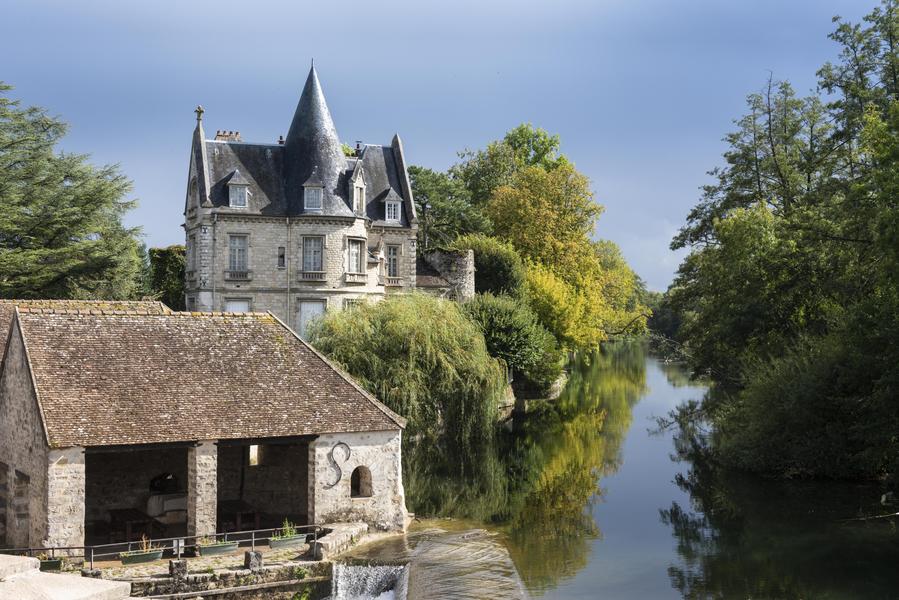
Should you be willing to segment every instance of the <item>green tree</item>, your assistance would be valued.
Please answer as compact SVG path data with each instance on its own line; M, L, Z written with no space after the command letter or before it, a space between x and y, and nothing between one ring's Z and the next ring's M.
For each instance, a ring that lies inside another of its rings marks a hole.
M470 196L462 181L448 174L417 166L409 166L409 172L414 199L419 219L419 251L424 252L451 244L460 235L489 232L491 228L490 222L480 209L471 205Z
M491 447L497 407L505 382L500 364L488 354L482 333L465 315L457 303L421 294L391 296L377 303L366 303L352 310L330 312L316 322L311 331L311 342L322 352L346 368L363 386L396 412L409 420L404 441L425 440L458 459L453 476L469 474L481 466L479 461Z
M21 108L19 102L6 97L10 87L0 84L0 205L0 297L129 299L138 296L141 264L136 229L123 227L122 216L135 205L125 198L131 187L129 181L113 166L97 168L89 164L85 155L56 152L55 147L66 131L66 125L37 107Z
M715 178L672 245L691 249L667 295L681 322L678 331L696 370L708 372L720 385L703 403L703 416L715 424L711 450L726 464L785 476L878 477L899 469L899 406L894 402L899 385L899 352L896 348L899 281L897 209L899 142L897 15L893 1L886 1L859 25L839 21L831 37L842 47L838 62L826 64L818 73L824 97L797 98L788 84L769 81L761 93L749 96L747 115L737 121L737 131L729 135L724 167L712 172Z
M553 135L540 128L535 128L530 124L521 124L507 133L502 140L490 142L484 150L466 150L458 154L463 161L450 169L453 176L463 182L470 195L473 205L480 206L486 204L492 197L495 190L504 185L510 185L515 175L521 170L527 167L537 167L548 171L568 164L566 157L560 153L560 140L558 135Z
M502 360L508 368L524 377L526 382L541 392L546 392L561 372L562 356L552 335L540 324L532 311L524 304L513 298L486 293L477 295L462 307L483 334L488 353L495 358Z
M151 279L150 283L151 293L169 307L177 311L185 310L185 294L184 290L185 270L185 245L173 245L163 248L150 248L149 253Z
M449 247L453 250L470 250L474 251L475 267L475 287L477 293L491 293L497 295L507 294L517 296L523 286L525 277L525 266L520 256L512 245L492 237L481 234L467 234L456 239Z

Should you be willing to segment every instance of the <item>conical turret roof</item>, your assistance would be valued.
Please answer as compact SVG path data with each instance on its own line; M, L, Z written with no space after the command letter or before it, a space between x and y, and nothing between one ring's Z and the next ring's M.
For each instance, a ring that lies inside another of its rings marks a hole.
M285 158L284 162L285 190L294 212L303 213L303 185L318 179L324 188L322 214L353 216L344 199L343 183L340 177L345 176L346 159L327 105L314 64L310 70L284 144Z

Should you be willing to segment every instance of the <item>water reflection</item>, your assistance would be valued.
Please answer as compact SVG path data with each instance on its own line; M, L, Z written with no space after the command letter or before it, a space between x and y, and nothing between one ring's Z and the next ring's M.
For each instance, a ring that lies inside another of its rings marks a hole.
M662 522L670 526L676 540L679 559L668 568L672 585L684 598L895 598L899 587L899 572L894 568L899 560L899 537L893 520L863 520L865 516L893 512L897 509L881 506L879 485L813 481L773 481L720 468L710 460L701 435L687 427L675 435L676 460L682 461L687 470L674 479L677 486L689 494L690 505L674 502L660 513Z
M536 594L553 587L559 580L572 576L588 564L592 543L601 533L589 510L599 497L599 479L619 467L621 442L631 423L631 408L645 390L645 352L639 344L609 344L602 349L579 357L571 366L570 379L561 397L555 403L540 403L509 430L500 432L494 453L484 459L479 476L466 481L453 480L442 460L427 448L414 448L408 453L409 497L416 513L466 518L494 524L505 534L509 551L527 588Z

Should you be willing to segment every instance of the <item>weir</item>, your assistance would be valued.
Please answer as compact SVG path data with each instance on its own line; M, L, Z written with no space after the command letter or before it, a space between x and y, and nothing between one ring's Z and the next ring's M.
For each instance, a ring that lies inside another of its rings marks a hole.
M334 563L332 573L332 587L331 600L405 600L407 596L409 569L408 565L349 564L341 563Z

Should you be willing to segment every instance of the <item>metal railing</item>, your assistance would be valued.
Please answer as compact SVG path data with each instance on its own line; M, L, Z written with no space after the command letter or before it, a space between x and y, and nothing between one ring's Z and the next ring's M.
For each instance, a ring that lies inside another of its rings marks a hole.
M162 556L169 556L179 559L191 548L194 556L202 555L202 547L235 542L239 546L249 546L250 550L255 551L257 545L268 545L273 538L277 539L284 529L280 528L261 529L219 533L207 535L144 539L135 541L79 546L33 547L0 549L0 554L39 557L45 556L49 559L61 558L68 559L83 559L93 571L95 561L113 560L121 559L123 555L145 551L162 551ZM319 538L331 530L318 525L297 525L292 528L297 537L312 535L312 546L313 550Z
M300 281L324 281L326 274L324 271L300 271L299 276Z
M226 270L224 276L225 280L240 281L248 281L252 279L252 271L248 270Z

